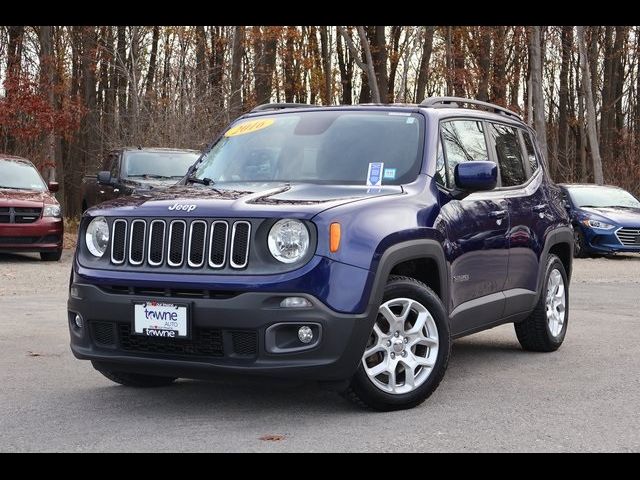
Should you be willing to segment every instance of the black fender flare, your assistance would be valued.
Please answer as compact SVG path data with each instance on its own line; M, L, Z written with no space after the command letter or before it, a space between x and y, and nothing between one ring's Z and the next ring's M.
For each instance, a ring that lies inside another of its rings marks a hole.
M416 239L398 243L386 249L382 255L378 263L369 300L369 312L373 309L377 310L382 301L385 285L392 269L397 265L403 262L420 258L426 258L434 261L437 265L440 285L440 295L447 315L449 311L449 290L448 275L449 269L441 243L432 239Z
M571 226L562 226L555 229L548 234L546 238L544 247L540 257L538 268L538 273L536 293L536 299L534 305L536 304L541 293L542 283L544 280L546 265L549 253L552 247L559 244L568 244L570 253L569 260L570 267L566 274L570 282L572 271L574 234Z

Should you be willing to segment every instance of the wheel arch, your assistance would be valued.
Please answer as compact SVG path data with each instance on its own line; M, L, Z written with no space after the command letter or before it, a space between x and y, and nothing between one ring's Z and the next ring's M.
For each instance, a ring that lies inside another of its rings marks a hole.
M448 268L443 248L438 241L431 239L418 239L401 242L386 249L378 263L369 302L370 307L375 306L375 309L381 303L386 283L390 275L401 274L415 278L430 286L440 298L448 315L449 294L448 281ZM425 268L429 270L412 275L406 273L406 269ZM434 273L431 269L437 269Z
M565 268L568 280L570 281L572 272L574 240L573 237L573 230L569 227L560 227L549 233L546 239L543 251L540 258L538 273L536 302L539 297L544 279L546 266L549 255L555 255L559 257Z

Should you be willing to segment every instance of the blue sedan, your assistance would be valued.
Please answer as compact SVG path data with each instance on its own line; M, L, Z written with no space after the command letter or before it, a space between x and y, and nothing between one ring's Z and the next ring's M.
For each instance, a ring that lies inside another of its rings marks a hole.
M566 206L570 214L574 229L574 257L585 257L595 254L610 254L618 252L640 253L640 201L630 193L623 189L611 186L601 186L590 184L561 184Z

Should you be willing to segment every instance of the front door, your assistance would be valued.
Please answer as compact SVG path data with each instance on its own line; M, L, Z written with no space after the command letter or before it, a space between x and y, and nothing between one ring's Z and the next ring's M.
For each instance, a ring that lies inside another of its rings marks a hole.
M460 200L454 199L449 192L455 187L454 170L456 164L465 161L489 160L484 121L465 119L441 122L441 153L446 170L438 179L441 184L441 219L446 226L447 236L446 252L451 265L450 280L450 311L452 335L458 335L478 328L502 317L505 301L503 291L507 273L509 253L507 236L510 226L508 203L496 192L475 192Z

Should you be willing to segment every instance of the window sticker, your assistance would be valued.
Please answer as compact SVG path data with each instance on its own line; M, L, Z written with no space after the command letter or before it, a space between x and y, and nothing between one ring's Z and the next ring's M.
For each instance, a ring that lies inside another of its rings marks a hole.
M227 131L224 135L225 137L229 137L247 134L266 128L273 124L275 120L271 118L267 118L265 119L260 119L247 121L233 127Z
M384 171L383 175L383 179L391 179L391 180L396 178L396 173L397 169L395 168L385 168Z
M406 123L409 124L413 124L415 121L415 117L409 117L408 119L407 117Z
M369 163L368 171L367 176L367 186L380 186L382 183L382 176L384 165L384 163L380 162L375 162L373 163Z

